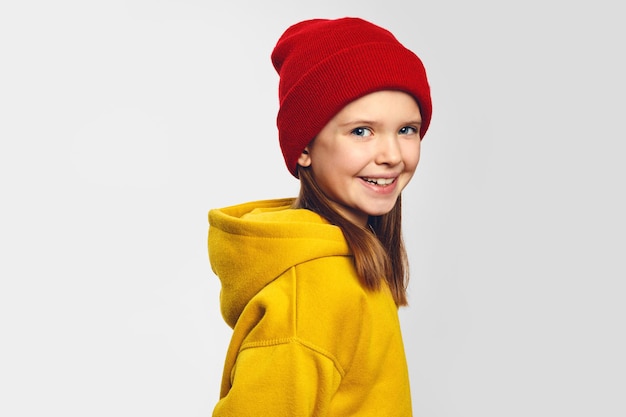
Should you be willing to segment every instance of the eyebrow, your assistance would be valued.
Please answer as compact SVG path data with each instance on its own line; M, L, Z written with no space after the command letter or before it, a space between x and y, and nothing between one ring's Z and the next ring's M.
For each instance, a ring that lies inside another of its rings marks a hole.
M363 120L358 119L354 120L351 120L347 122L339 124L340 127L346 127L352 125L373 125L377 124L376 122L368 120Z
M339 124L338 126L341 127L365 125L376 125L380 123L372 120L368 120L354 119L356 120L348 121L349 122ZM421 125L423 120L419 119L414 119L412 120L411 120L400 123L402 125Z

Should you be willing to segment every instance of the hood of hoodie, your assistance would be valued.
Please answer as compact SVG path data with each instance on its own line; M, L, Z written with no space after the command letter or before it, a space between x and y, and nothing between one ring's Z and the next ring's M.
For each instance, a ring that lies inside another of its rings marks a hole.
M291 209L292 199L276 199L252 202L209 211L208 251L211 268L221 281L220 303L222 315L229 326L234 327L241 313L250 300L265 286L293 266L318 258L330 256L351 256L351 252L339 227L330 224L316 213L305 209Z

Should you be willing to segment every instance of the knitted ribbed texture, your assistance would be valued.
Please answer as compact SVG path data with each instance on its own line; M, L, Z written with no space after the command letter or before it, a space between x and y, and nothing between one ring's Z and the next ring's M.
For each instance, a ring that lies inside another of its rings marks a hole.
M421 137L423 138L430 123L432 108L429 86L423 64L415 54L406 48L387 30L362 19L348 17L334 20L316 19L300 22L288 28L279 39L272 53L272 62L279 75L279 98L280 106L277 118L280 145L287 166L292 175L297 176L297 161L301 153L311 140L319 133L329 120L351 101L375 91L386 90L399 90L409 93L417 100L422 116Z

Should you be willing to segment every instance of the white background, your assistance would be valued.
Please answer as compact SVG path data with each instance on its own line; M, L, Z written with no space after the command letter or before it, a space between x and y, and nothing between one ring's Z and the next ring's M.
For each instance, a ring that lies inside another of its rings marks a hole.
M416 177L405 193L405 234L413 272L409 308L401 310L416 416L626 416L625 251L624 193L625 29L618 1L416 1L344 2L143 0L65 1L5 1L0 7L0 240L0 415L5 416L208 416L217 400L223 359L230 333L219 314L219 281L211 272L206 252L207 210L250 200L296 195L298 184L282 165L275 125L278 79L268 58L277 39L290 23L314 17L360 16L389 29L425 61L432 88L434 112Z

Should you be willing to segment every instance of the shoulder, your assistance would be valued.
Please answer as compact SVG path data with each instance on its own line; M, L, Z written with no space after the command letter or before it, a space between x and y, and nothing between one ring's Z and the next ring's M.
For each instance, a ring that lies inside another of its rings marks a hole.
M351 367L355 352L361 351L372 339L392 337L397 327L397 309L390 292L386 286L377 291L368 290L362 286L354 270L352 256L331 256L317 258L294 266L264 288L250 301L238 325L247 333L246 343L258 346L279 343L287 339L298 340L303 344L330 357L345 370Z
M294 292L296 301L296 323L298 336L328 351L333 352L345 369L350 368L354 354L370 344L372 339L391 337L396 332L397 316L397 309L387 285L383 285L380 290L369 290L362 285L354 269L352 257L333 257L314 260L295 267L296 287Z

